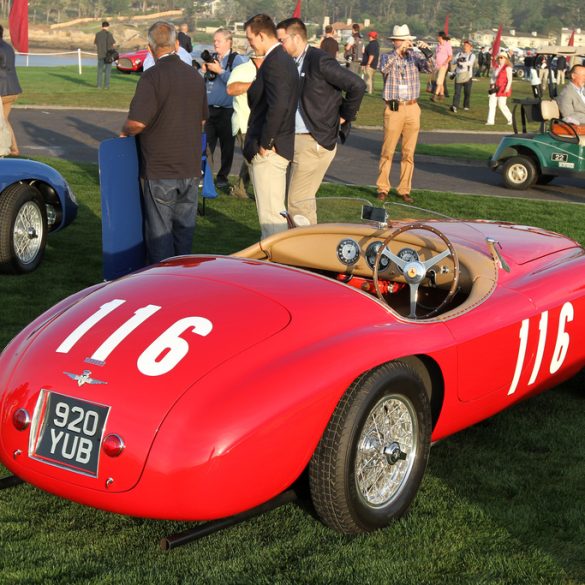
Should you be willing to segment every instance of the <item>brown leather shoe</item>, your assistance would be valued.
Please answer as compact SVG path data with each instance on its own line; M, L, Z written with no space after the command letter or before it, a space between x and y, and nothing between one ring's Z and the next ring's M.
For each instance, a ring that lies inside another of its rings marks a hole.
M387 193L379 192L377 194L377 199L381 201L385 201L387 198Z
M414 199L408 194L403 194L397 193L397 197L398 197L404 201L406 203L414 203Z

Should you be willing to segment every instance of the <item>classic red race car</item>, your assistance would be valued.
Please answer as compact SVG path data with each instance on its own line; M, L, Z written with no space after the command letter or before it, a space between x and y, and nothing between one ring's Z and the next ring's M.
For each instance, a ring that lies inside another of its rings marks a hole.
M125 73L142 72L144 61L149 52L148 49L141 49L132 52L121 54L116 62L116 68L121 72Z
M212 520L244 513L278 497L302 478L308 478L314 510L327 525L346 534L380 529L407 511L419 488L433 443L576 375L585 365L585 249L562 235L526 226L435 217L422 219L414 209L399 205L377 208L365 201L320 198L315 225L312 209L290 219L290 228L231 256L196 255L174 258L109 283L101 283L65 299L26 327L0 355L0 459L17 478L67 499L114 512L150 518Z

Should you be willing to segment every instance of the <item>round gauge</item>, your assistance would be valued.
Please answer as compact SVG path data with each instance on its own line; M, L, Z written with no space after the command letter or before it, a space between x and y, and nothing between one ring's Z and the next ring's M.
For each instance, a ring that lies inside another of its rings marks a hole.
M375 260L378 253L382 245L382 242L378 241L377 242L373 242L367 247L366 254L366 259L371 269L373 269L375 264ZM388 256L381 256L379 267L380 270L383 270L387 268L390 262Z
M419 261L419 257L416 251L410 248L403 248L398 252L397 256L404 261L407 262Z
M337 249L337 254L338 258L343 264L350 265L354 264L358 261L360 254L360 249L358 244L354 240L350 239L344 239L338 244Z

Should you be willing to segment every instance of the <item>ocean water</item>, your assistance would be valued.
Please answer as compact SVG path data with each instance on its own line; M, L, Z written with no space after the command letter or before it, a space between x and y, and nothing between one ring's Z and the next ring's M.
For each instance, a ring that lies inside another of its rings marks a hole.
M16 67L51 67L73 65L78 65L79 58L77 51L70 52L66 51L61 52L37 54L33 49L32 54L26 55L16 54ZM89 54L89 52L82 51L81 56L81 63L82 67L91 66L96 66L96 56ZM205 49L213 52L213 47L206 44L196 44L193 48L192 57L200 61L200 53ZM120 51L121 54L130 51Z

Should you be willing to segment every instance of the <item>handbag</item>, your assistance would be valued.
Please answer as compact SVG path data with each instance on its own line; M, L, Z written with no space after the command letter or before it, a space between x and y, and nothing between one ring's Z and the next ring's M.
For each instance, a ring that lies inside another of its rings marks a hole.
M498 88L494 86L488 89L488 94L491 95L495 94L498 90Z
M472 79L472 76L470 71L460 71L462 72L457 72L455 76L455 82L459 84L461 84L466 83Z
M107 64L111 64L119 59L119 55L117 51L114 49L108 49L104 58L104 62Z

